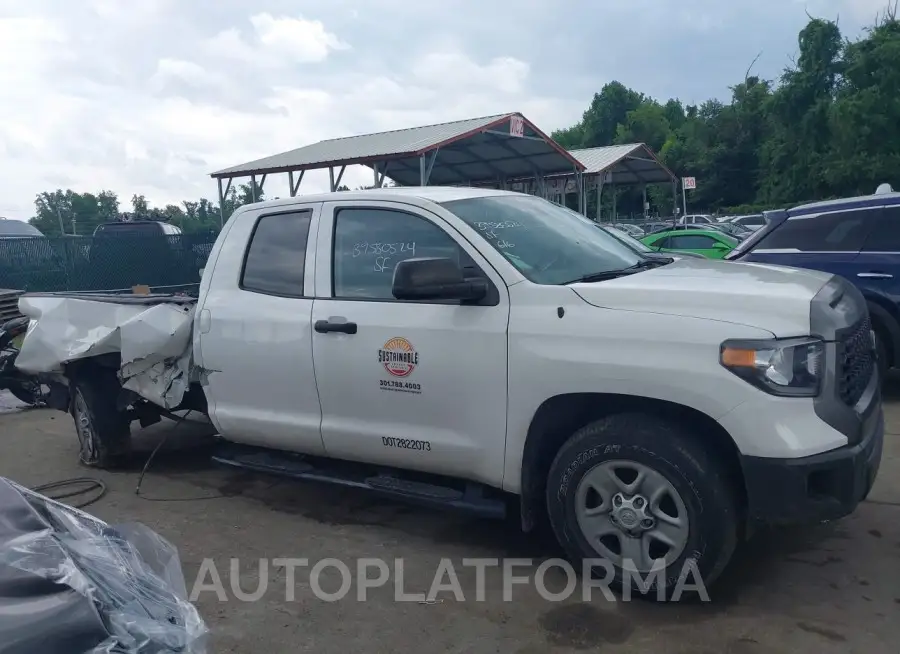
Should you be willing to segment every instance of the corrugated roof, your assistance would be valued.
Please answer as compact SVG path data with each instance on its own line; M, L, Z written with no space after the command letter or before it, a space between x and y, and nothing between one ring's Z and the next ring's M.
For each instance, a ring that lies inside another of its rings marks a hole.
M380 172L404 186L420 184L420 157L436 153L433 163L429 160L429 185L446 185L472 183L490 179L515 178L536 175L555 175L584 168L575 158L518 112L483 117L387 132L328 140L211 173L211 177L226 178L360 164L372 167L378 164ZM513 129L514 121L519 129Z
M218 171L211 175L215 177L229 174L251 174L264 169L309 167L350 160L372 159L420 152L448 140L487 126L507 118L513 114L499 114L489 116L370 134L330 139Z
M675 179L674 175L645 144L639 143L628 144L569 150L572 155L585 166L585 174L597 174L608 171L612 176L611 184L654 183L666 182Z

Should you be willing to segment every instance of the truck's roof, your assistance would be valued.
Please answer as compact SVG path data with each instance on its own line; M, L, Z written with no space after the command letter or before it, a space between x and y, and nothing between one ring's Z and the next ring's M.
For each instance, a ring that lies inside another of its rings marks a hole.
M384 199L394 196L412 197L440 203L464 199L505 195L512 196L523 195L520 193L490 189L463 187L432 186L430 187L392 187L305 195L264 201L244 206L251 207L264 207L296 204L298 202L321 202L337 200L363 200Z

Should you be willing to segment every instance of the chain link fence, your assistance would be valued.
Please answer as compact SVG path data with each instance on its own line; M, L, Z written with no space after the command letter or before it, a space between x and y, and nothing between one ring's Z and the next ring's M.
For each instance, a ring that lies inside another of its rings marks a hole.
M170 288L189 287L200 283L200 270L205 266L218 232L205 232L176 235L120 234L112 235L17 238L0 239L0 288L13 289L27 292L124 290L139 285Z

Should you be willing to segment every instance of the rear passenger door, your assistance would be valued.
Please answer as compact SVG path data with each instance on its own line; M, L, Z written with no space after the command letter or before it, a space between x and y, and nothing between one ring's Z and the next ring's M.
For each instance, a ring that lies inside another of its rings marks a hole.
M321 412L313 370L311 318L314 288L315 237L321 203L261 212L252 210L240 216L229 231L223 248L238 248L242 251L221 252L218 259L243 260L242 266L235 271L213 269L209 288L197 319L202 365L207 371L206 391L211 419L218 430L230 440L247 444L314 454L324 454L320 428Z
M833 211L828 213L792 216L763 239L743 261L761 262L813 269L840 275L856 283L858 268L857 260L870 232L879 218L881 207L865 208Z

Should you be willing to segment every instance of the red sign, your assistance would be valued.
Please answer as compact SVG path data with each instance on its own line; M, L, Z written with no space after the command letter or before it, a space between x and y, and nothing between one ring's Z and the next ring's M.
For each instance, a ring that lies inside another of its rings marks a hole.
M514 137L524 137L524 119L520 116L512 116L510 119L510 135Z
M696 181L695 177L682 177L682 185L684 189L688 190L692 190L696 189Z

